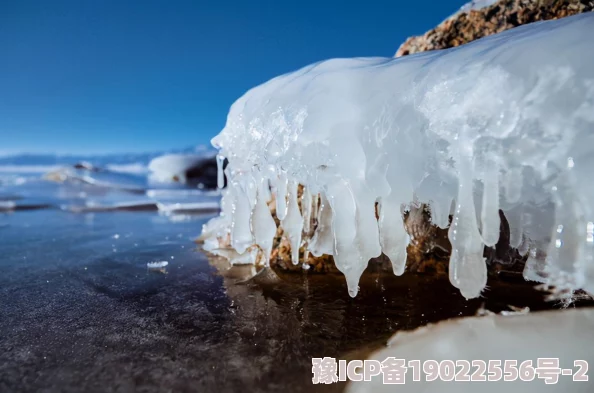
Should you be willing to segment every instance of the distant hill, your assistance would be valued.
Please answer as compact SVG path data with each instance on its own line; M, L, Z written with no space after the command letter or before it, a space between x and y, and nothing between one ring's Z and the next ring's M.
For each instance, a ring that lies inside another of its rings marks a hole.
M100 167L109 164L120 164L141 163L146 165L152 159L162 155L175 153L180 154L187 154L210 155L215 153L214 148L203 145L165 151L133 153L104 154L92 155L68 154L40 154L24 153L12 155L0 156L0 165L17 165L40 166L47 166L74 164L85 161Z

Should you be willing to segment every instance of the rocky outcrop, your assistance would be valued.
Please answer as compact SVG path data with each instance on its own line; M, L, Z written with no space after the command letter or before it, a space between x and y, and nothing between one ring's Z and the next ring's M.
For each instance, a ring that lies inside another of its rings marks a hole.
M585 12L590 12L594 10L594 0L500 0L492 5L476 10L471 10L458 13L449 18L433 29L421 36L410 37L398 50L395 57L403 56L415 53L454 47L522 25L538 21L557 19Z

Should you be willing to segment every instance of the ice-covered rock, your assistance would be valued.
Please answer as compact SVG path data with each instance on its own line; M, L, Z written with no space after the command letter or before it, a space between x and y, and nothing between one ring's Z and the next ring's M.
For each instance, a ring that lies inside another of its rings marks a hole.
M479 10L492 5L498 1L499 0L471 0L460 8L459 12L467 12L471 10Z
M255 243L252 214L257 204L258 189L266 180L276 194L277 214L282 224L290 223L290 239L298 244L297 230L303 217L294 210L294 184L303 184L313 196L319 193L330 209L319 213L320 222L311 242L313 252L331 252L338 268L345 274L351 295L356 295L358 281L370 258L378 257L382 252L391 258L396 274L401 274L408 238L402 228L402 208L414 202L429 205L435 225L446 226L449 213L454 213L448 236L452 246L449 271L451 281L467 299L479 296L486 282L487 270L482 248L498 243L501 208L514 230L514 239L528 254L532 277L563 290L582 288L594 293L594 184L592 177L594 162L594 41L585 39L594 29L594 14L585 14L564 19L527 25L453 49L395 59L377 58L334 59L318 63L276 78L249 91L232 105L225 128L212 142L230 162L225 171L230 180L230 188L224 193L221 217L207 224L203 233L226 240L241 254ZM271 221L260 209L257 220ZM260 236L257 244L269 244Z
M217 163L217 159L212 155L169 154L155 158L151 161L148 168L151 172L151 179L161 182L177 182L186 183L190 182L200 184L207 188L215 188L221 180L224 184L224 179L217 179L217 167L223 163Z

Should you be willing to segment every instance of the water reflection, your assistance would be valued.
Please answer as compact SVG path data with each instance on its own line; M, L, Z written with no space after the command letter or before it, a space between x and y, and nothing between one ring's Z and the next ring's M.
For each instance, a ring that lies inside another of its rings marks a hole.
M530 283L513 279L491 279L484 297L466 301L451 284L446 276L441 277L406 274L398 278L389 271L371 267L363 275L358 296L353 299L349 297L343 275L295 274L264 272L252 278L256 270L250 266L229 266L225 259L214 257L209 261L223 277L227 295L231 301L232 322L240 343L235 349L236 356L247 364L254 362L259 365L257 370L252 370L258 378L250 380L254 388L269 389L274 387L289 391L308 391L312 389L324 391L339 391L345 387L341 384L326 386L313 386L311 382L311 358L328 356L345 359L362 359L370 352L384 345L387 339L398 330L406 330L453 317L475 315L482 308L495 312L527 307L532 310L547 309L555 306L544 301L542 293L536 291ZM221 371L221 381L233 377L229 374Z

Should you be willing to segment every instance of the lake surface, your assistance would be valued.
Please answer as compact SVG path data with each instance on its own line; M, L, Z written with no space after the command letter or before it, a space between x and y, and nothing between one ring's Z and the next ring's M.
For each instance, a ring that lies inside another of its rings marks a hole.
M497 312L512 306L536 309L554 308L529 284L517 279L491 281L484 298L466 302L445 277L406 275L399 278L379 269L368 269L363 278L359 295L351 300L342 276L298 273L252 277L252 267L229 267L223 259L209 258L193 243L203 224L214 213L202 214L198 211L171 214L156 210L73 212L63 208L72 198L93 195L105 205L118 203L132 196L118 191L103 191L99 197L88 185L60 185L37 181L0 188L0 195L20 195L19 204L30 208L0 213L0 392L273 392L341 391L344 385L311 385L311 358L327 356L358 360L383 344L396 330L411 329L447 318L475 314L480 307ZM147 262L169 261L164 272L148 271ZM202 196L184 196L195 201L210 200Z

